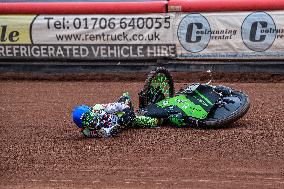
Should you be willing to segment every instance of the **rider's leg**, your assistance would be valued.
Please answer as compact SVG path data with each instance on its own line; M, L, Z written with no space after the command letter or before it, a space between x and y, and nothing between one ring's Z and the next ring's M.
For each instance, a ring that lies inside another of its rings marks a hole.
M163 120L162 119L154 118L146 116L136 116L134 120L133 121L133 125L134 127L149 128L153 128L157 127L161 125Z

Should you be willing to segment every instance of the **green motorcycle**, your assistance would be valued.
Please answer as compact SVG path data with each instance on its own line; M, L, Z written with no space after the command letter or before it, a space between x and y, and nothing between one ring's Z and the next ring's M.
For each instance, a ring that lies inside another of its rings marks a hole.
M139 107L138 114L156 118L160 118L180 127L192 126L199 127L221 127L232 123L244 116L249 108L250 104L248 96L244 93L225 86L216 86L210 85L211 80L205 84L201 84L197 83L185 86L175 93L174 83L171 75L168 70L162 67L158 67L149 74L143 89L139 94Z

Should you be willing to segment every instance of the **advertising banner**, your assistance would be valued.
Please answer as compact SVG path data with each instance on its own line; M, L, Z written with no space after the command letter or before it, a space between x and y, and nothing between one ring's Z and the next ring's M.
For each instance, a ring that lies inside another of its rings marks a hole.
M174 18L174 14L149 14L145 15L49 15L27 16L14 16L5 20L5 16L0 16L1 23L6 22L6 28L2 26L2 36L8 41L0 45L0 58L30 58L83 59L149 59L161 57L175 57L176 53L176 45L173 39L175 34L173 24ZM16 26L19 21L20 25ZM15 30L11 34L11 30Z
M31 38L30 27L32 22L35 17L36 16L30 15L32 16L27 16L7 15L1 15L0 18L0 24L1 22L0 29L1 34L0 43L0 47L4 44L31 44Z
M198 13L182 14L177 15L176 19L177 45L177 58L186 59L198 59L202 58L207 59L279 59L284 57L284 11L280 12L258 12L216 13L208 13L200 14Z
M284 11L270 11L268 12L237 12L215 13L170 13L148 14L126 15L84 15L0 15L0 59L39 59L46 60L61 59L66 60L70 59L87 60L158 59L160 58L179 59L284 59Z

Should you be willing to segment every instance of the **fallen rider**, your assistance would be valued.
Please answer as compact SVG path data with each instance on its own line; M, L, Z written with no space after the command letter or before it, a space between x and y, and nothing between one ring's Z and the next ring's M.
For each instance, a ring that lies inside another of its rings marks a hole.
M76 125L80 128L80 132L86 137L91 138L116 136L120 132L125 129L132 126L149 127L155 127L159 124L159 120L155 118L148 117L142 116L135 116L134 109L130 97L128 93L124 93L117 102L110 103L106 104L96 104L92 107L85 105L78 106L74 108L73 113L73 120Z

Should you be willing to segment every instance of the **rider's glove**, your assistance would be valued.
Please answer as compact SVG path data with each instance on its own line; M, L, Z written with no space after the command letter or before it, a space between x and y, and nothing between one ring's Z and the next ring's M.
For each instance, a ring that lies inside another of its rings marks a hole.
M81 132L85 137L90 138L94 138L98 137L98 133L97 130L92 129L92 130L88 128L85 128L81 130Z

